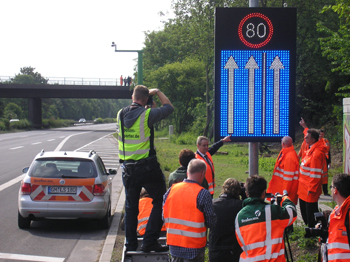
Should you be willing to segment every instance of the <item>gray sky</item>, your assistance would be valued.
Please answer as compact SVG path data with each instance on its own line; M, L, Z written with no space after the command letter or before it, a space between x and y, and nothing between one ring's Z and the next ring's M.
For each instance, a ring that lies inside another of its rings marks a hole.
M117 78L121 76L132 76L133 69L136 64L137 53L125 53L115 52L110 42L115 41L119 50L141 50L144 46L144 32L162 29L164 24L160 23L170 16L171 11L171 0L93 0L1 0L1 11L0 20L1 30L0 53L0 76L13 76L19 73L20 68L28 66L33 67L46 78L57 77L106 78ZM167 15L163 17L159 15L160 10Z

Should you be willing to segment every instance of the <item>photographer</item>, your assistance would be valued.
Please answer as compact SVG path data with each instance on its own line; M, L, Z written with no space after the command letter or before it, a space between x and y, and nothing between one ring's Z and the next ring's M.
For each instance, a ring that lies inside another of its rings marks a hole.
M217 222L215 227L211 228L209 235L209 260L212 262L238 262L242 250L237 241L235 234L235 219L242 206L242 201L239 196L242 196L242 200L246 198L244 190L239 182L233 178L229 178L223 183L221 194L218 199L213 199L213 203L214 211L217 217Z
M288 196L277 195L277 205L266 204L264 200L266 193L267 181L262 177L256 175L247 178L245 185L246 191L248 198L243 201L243 207L236 217L235 223L236 237L243 251L240 257L240 261L285 261L284 242L284 232L285 228L291 225L297 218L297 214L295 206Z
M125 246L127 251L136 251L138 245L136 232L140 191L144 187L147 191L152 199L153 208L147 224L146 230L141 248L145 252L155 251L159 252L168 250L168 247L160 245L157 240L163 223L162 218L162 198L166 190L165 180L156 157L156 152L154 146L154 135L153 124L160 121L170 115L174 110L172 105L168 98L158 89L149 89L145 86L141 85L137 85L134 89L132 97L132 104L124 108L118 112L117 121L117 129L119 145L119 158L123 169L123 183L125 187L125 230L126 242ZM160 108L155 108L155 104L150 97L157 95L162 105ZM147 101L151 100L152 108L146 108Z
M341 261L350 261L350 251L349 244L350 246L349 237L350 239L349 224L350 192L350 174L338 174L333 177L331 188L331 192L333 199L337 204L337 205L332 212L329 219L328 242L327 249L328 247L328 261L336 262Z

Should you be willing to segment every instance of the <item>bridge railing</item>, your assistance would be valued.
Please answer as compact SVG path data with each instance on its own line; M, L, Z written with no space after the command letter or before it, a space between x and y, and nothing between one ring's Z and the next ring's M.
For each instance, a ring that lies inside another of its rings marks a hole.
M64 77L66 78L58 77L52 77L48 78L45 79L48 79L48 84L65 85L91 85L110 86L120 86L120 79L106 78L84 78ZM15 77L5 76L0 76L0 81L1 83L8 82L13 81L11 80Z

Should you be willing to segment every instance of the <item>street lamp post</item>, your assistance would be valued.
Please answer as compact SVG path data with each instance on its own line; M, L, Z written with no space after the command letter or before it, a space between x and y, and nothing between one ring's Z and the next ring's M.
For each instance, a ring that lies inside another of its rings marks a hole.
M143 50L117 50L117 46L114 41L113 43L112 41L112 47L115 47L115 52L137 52L138 54L138 78L137 83L138 85L142 85L143 83Z

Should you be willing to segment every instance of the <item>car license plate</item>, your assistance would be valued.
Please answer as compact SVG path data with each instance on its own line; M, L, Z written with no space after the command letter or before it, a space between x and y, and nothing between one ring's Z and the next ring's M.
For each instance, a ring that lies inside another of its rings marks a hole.
M76 194L77 192L77 187L70 187L66 186L62 187L55 186L53 187L54 186L48 188L49 195L50 194Z

